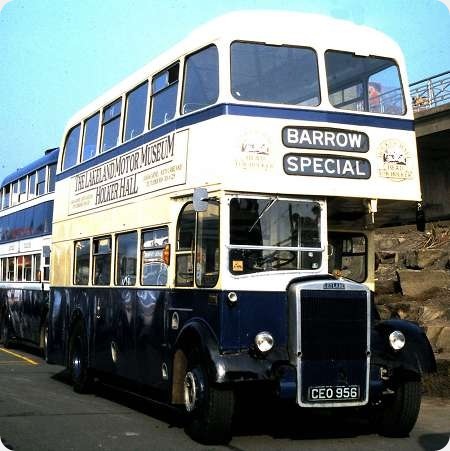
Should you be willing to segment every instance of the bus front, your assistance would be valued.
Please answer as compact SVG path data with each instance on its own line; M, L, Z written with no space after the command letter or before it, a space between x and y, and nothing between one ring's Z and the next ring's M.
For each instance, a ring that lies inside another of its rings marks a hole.
M335 39L319 38L307 26L290 46L279 36L271 43L270 38L236 39L229 42L229 66L224 57L222 88L229 89L224 115L210 122L204 143L191 132L190 163L207 168L190 177L191 185L208 188L198 197L208 202L205 214L220 214L220 244L207 250L197 247L192 272L200 279L205 267L220 256L220 295L211 295L208 302L218 304L217 352L211 352L216 382L224 387L251 381L270 384L278 396L308 408L370 407L377 410L380 430L393 435L407 434L413 427L420 408L420 381L422 373L434 370L434 358L424 333L417 326L401 321L381 321L374 306L374 230L378 224L387 224L398 216L397 206L409 201L409 211L415 212L415 203L421 199L412 110L407 100L406 75L400 50L391 40L375 32L376 39L370 40L364 28L336 23ZM190 371L185 382L185 398L193 409L203 386ZM218 273L218 265L208 265L211 273ZM205 159L213 153L214 157L208 166ZM221 180L221 187L215 187L212 180Z

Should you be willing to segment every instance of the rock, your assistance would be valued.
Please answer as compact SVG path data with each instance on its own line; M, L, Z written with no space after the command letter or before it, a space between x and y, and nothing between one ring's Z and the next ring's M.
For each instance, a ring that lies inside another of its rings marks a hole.
M419 310L419 322L423 324L429 323L434 321L438 319L445 319L447 315L447 309L440 307L442 306L427 305L425 306L421 306Z
M448 325L443 327L437 338L436 343L436 348L438 352L442 352L446 353L450 352L450 325Z
M414 297L419 297L428 290L438 287L441 288L450 288L450 271L442 270L423 270L399 269L397 273L403 295Z
M436 349L436 343L440 334L443 329L444 325L428 325L424 327L428 339L433 348Z
M391 312L389 308L387 306L383 305L377 305L377 309L381 319L384 320L390 319L391 317Z
M443 250L437 249L423 249L421 250L416 250L407 252L404 256L404 264L406 268L415 269L425 269L433 266L434 264L440 268L444 268L446 264L448 257L447 252Z
M380 263L386 264L389 263L395 263L396 261L396 259L397 253L392 251L381 251L376 253L378 256Z
M399 240L395 238L383 238L378 241L378 248L382 251L389 251L396 248L399 244Z
M420 308L417 302L408 302L402 301L404 302L399 302L391 303L387 306L391 312L391 318L406 319L412 321L417 321L419 313Z
M399 291L398 286L398 281L393 279L389 279L387 280L380 280L376 282L376 290L377 294L390 294L395 293Z

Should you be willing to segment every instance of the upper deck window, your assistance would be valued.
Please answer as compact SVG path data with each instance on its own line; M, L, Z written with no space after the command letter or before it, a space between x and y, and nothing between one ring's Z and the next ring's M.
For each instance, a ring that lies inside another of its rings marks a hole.
M37 196L45 194L46 174L46 169L45 167L40 169L37 172Z
M325 60L326 66L329 98L332 105L340 109L398 115L402 115L406 112L404 97L398 67L393 60L372 56L358 56L354 54L329 50L325 54Z
M56 166L56 165L57 164L53 164L48 166L48 192L53 192L55 189Z
M63 171L73 166L77 163L78 151L78 147L80 135L80 123L78 125L71 129L68 134L66 140L64 149L63 162Z
M10 205L10 199L11 185L7 184L4 189L3 204L3 208L8 208Z
M124 141L127 141L141 134L144 130L146 110L148 89L148 82L145 82L127 94L126 107L126 120L124 134Z
M12 184L12 200L11 205L13 205L13 206L18 204L19 194L19 181L17 181Z
M188 113L203 108L216 102L219 94L219 73L218 52L216 46L210 46L186 58L185 68L184 87L182 106L182 114Z
M29 197L31 198L35 197L36 193L36 172L33 172L29 177ZM56 164L55 167L56 169Z
M176 105L179 73L179 63L177 63L152 78L152 95L151 118L151 128L155 127L168 121L174 117L176 109Z
M84 161L93 157L96 153L98 132L99 126L99 119L100 115L97 111L97 113L86 120L84 126L84 132L81 161Z
M19 192L19 202L23 202L27 200L27 177L24 177L20 180L19 185L20 183Z
M317 57L315 51L309 48L268 45L255 43L235 42L231 46L231 88L233 96L239 100L307 106L317 106L320 102L320 95Z
M104 152L116 146L119 142L119 136L120 122L122 99L120 98L113 103L106 107L103 112L102 129L102 139L101 152Z

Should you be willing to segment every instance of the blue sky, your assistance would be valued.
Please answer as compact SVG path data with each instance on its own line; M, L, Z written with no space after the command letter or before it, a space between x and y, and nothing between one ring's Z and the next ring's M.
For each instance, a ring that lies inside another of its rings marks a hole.
M279 9L318 13L348 20L376 28L386 33L399 43L405 54L410 82L418 80L450 69L450 14L446 6L437 0L183 0L10 0L0 12L0 180L10 173L41 156L44 149L59 146L65 124L72 114L106 90L184 37L194 28L212 18L231 10L246 9Z

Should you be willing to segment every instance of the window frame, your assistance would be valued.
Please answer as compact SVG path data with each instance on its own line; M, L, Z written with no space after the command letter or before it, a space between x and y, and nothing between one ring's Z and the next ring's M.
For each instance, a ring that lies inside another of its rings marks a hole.
M338 50L328 48L323 53L324 71L325 69L324 78L326 82L324 87L327 97L329 103L332 108L338 111L374 114L381 114L390 117L404 117L408 112L408 103L406 100L406 95L402 76L399 64L395 58L377 55L358 55L354 52ZM340 85L339 89L331 93L328 79L327 58L327 53L340 54L363 58L374 58L391 62L392 64L378 70L366 73L367 77L363 79L352 79L352 84L347 83L347 84ZM395 67L397 70L399 85L399 89L401 93L403 112L399 114L372 111L370 110L368 90L370 79L372 76L390 67ZM332 94L334 94L339 91L342 91L355 85L358 82L362 83L363 96L357 97L349 101L340 103L343 104L350 104L359 100L362 101L364 109L362 110L340 108L333 103L330 98Z
M180 98L179 107L179 115L186 115L209 107L216 104L220 96L220 88L221 84L220 75L220 58L219 49L217 45L212 43L186 56L185 57L183 63L183 70L182 74L183 78L182 83L182 90ZM190 58L208 49L215 47L217 54L217 96L213 102L201 107L187 112L183 111L184 109L184 102L186 91L186 84L187 64Z
M164 260L164 254L165 250L169 244L169 229L168 225L163 225L147 228L142 230L140 236L140 273L139 278L141 286L150 286L167 287L169 280L168 276L169 270L169 266ZM159 263L161 267L164 265L166 274L165 273L166 279L164 284L152 284L144 283L144 271L145 267L144 262L144 251L161 251L160 263L157 260L158 257L154 257L155 262ZM167 242L161 245L153 246L144 246L144 235L149 232L157 231L159 230L165 230L166 232L165 237L167 237Z
M101 111L97 110L96 112L90 115L90 116L83 120L83 132L82 136L80 140L81 142L80 155L79 162L82 163L89 160L93 158L98 154L99 146L100 129L101 123ZM98 116L97 125L96 137L95 142L95 149L93 155L88 158L84 158L86 139L87 129L87 125L91 119L95 119L95 116Z
M100 126L101 130L100 143L97 154L102 154L109 151L122 144L122 136L123 110L124 106L123 95L121 95L114 100L110 102L105 106L101 109L101 117ZM103 149L104 145L105 129L106 126L116 120L117 118L119 125L116 140L116 144L112 146L107 149ZM120 101L120 105L119 112L113 116L105 119L105 111Z
M113 249L113 242L112 235L104 235L99 237L94 237L92 240L91 254L92 258L92 285L97 286L107 286L111 285L111 279L113 267L112 268L113 259L112 261ZM105 283L98 283L98 278L101 274L96 275L97 263L98 257L104 255L109 255L109 273L104 275L108 275L107 282L105 279ZM109 252L100 252L96 251L96 243L98 243L102 240L109 240Z
M195 211L193 204L193 201L186 202L180 210L177 221L176 230L175 257L175 286L183 288L192 288L211 289L217 286L220 278L221 266L220 256L221 250L221 208L219 200L211 199L208 202L208 210L200 212ZM218 257L218 271L213 285L209 284L198 284L197 268L199 253L199 227L200 215L208 211L210 203L218 207L218 229L217 233L219 254ZM194 215L194 224L191 249L183 248L180 247L180 233L183 216L183 214L189 206L192 207L192 212ZM190 279L185 283L181 283L178 279L178 268L180 257L184 258L187 256L188 262L190 257L192 269L192 279Z
M229 46L229 87L232 98L240 102L245 102L261 104L282 105L292 108L316 108L322 105L323 101L322 96L322 92L321 73L319 59L319 53L317 49L309 46L295 45L286 45L288 44L280 45L275 43L255 41L240 40L238 39L232 41ZM279 47L309 50L315 55L315 68L317 79L317 103L313 105L273 102L250 99L243 99L235 96L233 92L232 75L233 64L232 63L232 47L235 43L260 45L270 47Z
M81 141L81 122L80 122L70 128L70 129L66 135L65 140L62 156L61 163L61 171L65 171L75 166L79 163L79 157ZM72 134L78 127L78 136L76 152L75 159L74 163L67 167L65 165L66 161L67 149L68 141Z
M119 287L136 286L138 278L138 247L139 235L137 230L132 230L130 231L122 232L115 235L115 245L114 268L114 285ZM136 238L135 241L135 266L134 283L119 283L121 277L120 264L119 260L120 256L120 252L119 239L126 235L131 235L134 234Z
M180 83L181 67L180 60L176 60L176 61L169 65L164 69L155 74L151 77L150 86L150 93L148 126L149 130L156 128L165 124L171 121L176 118L178 111L179 97ZM173 116L166 121L161 122L155 125L153 125L154 108L155 100L161 94L169 89L174 86L176 86L175 106ZM167 73L167 84L158 90L154 90L154 82L165 73ZM177 77L175 81L170 82L170 70L178 66Z
M362 238L364 242L365 252L345 252L343 249L340 256L342 262L343 257L364 257L364 268L363 266L364 274L363 272L364 277L361 281L351 277L347 273L344 277L349 279L358 283L363 283L367 280L368 276L368 269L369 251L368 247L369 241L367 235L362 232L354 231L356 232L348 231L338 231L328 230L328 244L329 248L333 237L342 241L346 239ZM328 270L331 274L330 262L331 254L328 258ZM343 269L334 269L333 272L337 271L342 274Z
M86 286L90 284L91 278L92 254L91 249L92 251L92 240L89 238L83 238L85 239L75 240L73 244L74 253L73 266L73 285L80 286ZM78 266L77 251L77 243L84 243L82 242L88 243L88 251L87 253L88 257L88 261L87 282L85 283L77 282L77 273L79 265Z
M126 92L125 96L124 109L123 127L122 134L122 143L127 142L141 135L146 132L147 117L148 111L150 107L149 102L149 96L151 89L151 84L148 79L146 79L132 89ZM145 104L143 112L144 113L142 123L142 131L136 135L131 137L127 139L126 136L128 121L129 106L128 103L131 94L135 92L139 89L146 85Z

